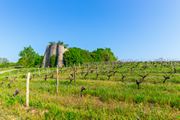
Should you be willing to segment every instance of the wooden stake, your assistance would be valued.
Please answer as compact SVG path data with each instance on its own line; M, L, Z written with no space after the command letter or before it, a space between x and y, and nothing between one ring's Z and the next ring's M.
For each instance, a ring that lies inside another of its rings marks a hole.
M30 78L30 74L29 72L27 76L26 87L26 107L29 107L29 82Z
M40 77L40 68L38 68L39 75Z
M57 74L56 85L56 92L58 95L58 88L59 84L58 75L59 72L58 67L57 65L57 72L56 70Z

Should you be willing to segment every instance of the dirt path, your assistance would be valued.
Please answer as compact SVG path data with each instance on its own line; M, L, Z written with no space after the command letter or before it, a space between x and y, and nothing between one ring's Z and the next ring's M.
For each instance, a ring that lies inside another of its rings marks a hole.
M12 70L8 70L0 71L0 74L7 73L5 72L10 72L15 70L17 69L10 69Z

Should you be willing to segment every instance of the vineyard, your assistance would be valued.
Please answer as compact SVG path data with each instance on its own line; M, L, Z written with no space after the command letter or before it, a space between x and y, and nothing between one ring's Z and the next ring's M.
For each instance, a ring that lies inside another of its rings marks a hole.
M122 119L143 120L165 120L180 119L180 62L169 62L161 61L159 62L115 62L95 63L79 65L75 65L70 67L56 68L25 68L9 70L5 69L7 72L0 74L0 103L1 109L0 113L1 119L47 119L58 120L62 119L81 120L79 119L87 120L96 119L105 120L103 119L112 120ZM30 72L30 83L29 87L30 91L29 100L29 107L25 107L26 101L26 81L28 72Z

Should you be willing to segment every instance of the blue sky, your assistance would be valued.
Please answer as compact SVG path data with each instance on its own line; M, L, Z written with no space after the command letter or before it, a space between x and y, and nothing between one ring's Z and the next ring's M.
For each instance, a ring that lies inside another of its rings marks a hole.
M48 43L48 42L61 40L68 44L71 47L80 47L91 51L97 48L110 47L116 56L120 59L126 60L130 59L137 60L153 60L158 58L175 59L180 59L180 0L0 0L0 57L6 57L12 61L17 61L19 51L23 49L23 47L30 45L40 54L43 54Z

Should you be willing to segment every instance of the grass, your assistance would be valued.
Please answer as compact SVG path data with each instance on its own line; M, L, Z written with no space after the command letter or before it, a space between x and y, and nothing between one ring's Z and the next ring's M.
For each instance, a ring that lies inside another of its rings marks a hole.
M88 76L86 80L83 80L79 75L75 83L69 84L68 75L67 76L68 70L66 72L60 73L59 89L59 93L56 95L56 80L50 77L46 82L44 79L44 75L47 74L47 71L42 69L41 76L39 76L37 70L31 69L22 69L18 71L14 71L10 73L5 73L0 76L0 108L3 108L0 112L1 119L34 119L57 120L82 120L92 120L90 119L99 120L115 120L113 119L128 120L126 119L133 120L139 119L148 120L175 120L180 118L180 82L178 73L170 80L163 84L161 77L156 77L162 74L151 74L141 85L140 89L137 89L137 85L136 85L134 80L137 76L129 74L124 83L120 81L122 80L116 79L114 75L112 79L108 80L106 78L107 77L100 75L105 78L102 80L101 79L95 80L95 75L92 74ZM30 81L30 108L27 108L24 106L25 102L25 89L26 82L25 78L22 78L22 75L26 75L27 71L31 71L33 75L35 72L37 76ZM83 97L80 97L80 92L82 85L87 89L83 93ZM18 95L14 97L13 94L17 88L20 92ZM12 82L13 77L18 76L18 78ZM8 87L8 83L12 83L10 87ZM7 80L5 77L11 75Z

